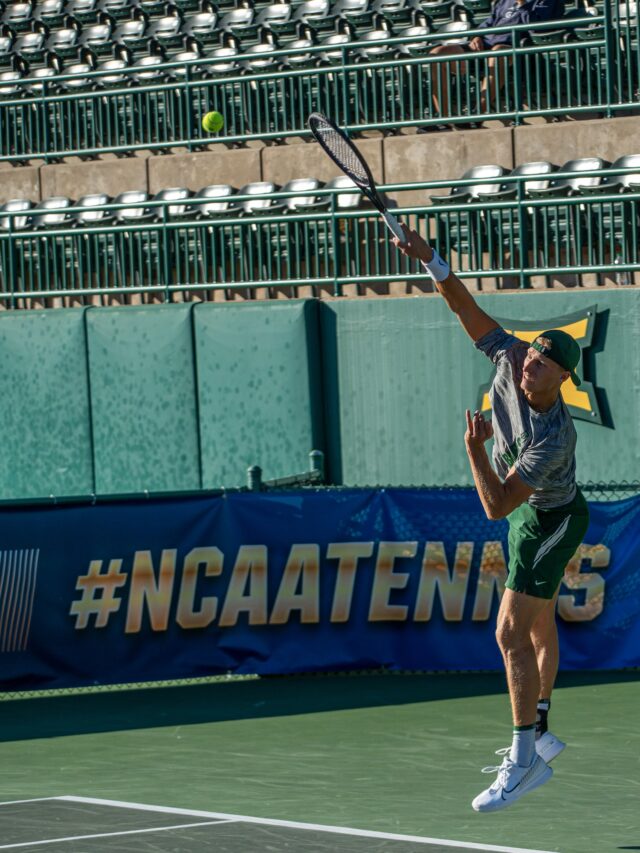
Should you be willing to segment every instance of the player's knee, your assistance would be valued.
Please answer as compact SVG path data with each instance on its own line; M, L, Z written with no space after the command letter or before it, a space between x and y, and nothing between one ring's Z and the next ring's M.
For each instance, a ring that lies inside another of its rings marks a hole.
M497 643L503 654L513 653L524 647L529 641L515 622L509 619L503 619L498 622L495 634Z

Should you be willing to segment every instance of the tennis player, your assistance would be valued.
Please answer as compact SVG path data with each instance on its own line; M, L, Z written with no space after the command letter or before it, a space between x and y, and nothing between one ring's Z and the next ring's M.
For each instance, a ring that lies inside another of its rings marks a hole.
M476 345L498 368L490 393L493 421L486 420L481 412L466 412L465 445L477 491L488 519L508 519L509 572L498 615L496 636L505 664L514 725L512 747L497 752L505 755L494 782L471 802L475 811L485 812L504 808L549 780L553 770L547 765L566 745L548 731L547 715L559 659L555 608L559 587L566 566L585 535L588 524L588 506L575 482L575 458L576 432L559 390L569 377L577 386L581 383L575 372L581 354L578 344L561 330L550 330L538 336L530 346L511 335L481 309L459 278L417 232L404 227L406 241L393 241L406 256L421 261L447 303ZM492 468L484 443L494 437Z

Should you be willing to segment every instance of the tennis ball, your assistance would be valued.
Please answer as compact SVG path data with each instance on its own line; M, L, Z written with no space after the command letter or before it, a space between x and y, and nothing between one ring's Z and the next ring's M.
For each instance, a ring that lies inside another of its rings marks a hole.
M204 115L202 119L202 126L205 131L209 133L216 133L220 131L224 124L224 118L218 111L212 111Z

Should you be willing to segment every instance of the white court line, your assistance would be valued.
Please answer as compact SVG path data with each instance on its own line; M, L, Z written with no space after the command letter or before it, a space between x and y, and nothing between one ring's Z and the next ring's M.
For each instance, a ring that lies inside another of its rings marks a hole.
M487 853L552 853L547 851L451 840L342 827L263 818L206 811L156 806L113 800L75 796L62 796L56 799L65 801L110 806L114 807L199 817L217 818L224 821L248 823L361 837L413 842L418 844L433 845L483 851Z
M59 800L61 797L44 797L40 798L23 799L19 800L0 802L0 807L2 806L18 804L26 803L41 802L55 800Z
M235 821L221 820L183 824L171 826L140 829L94 834L74 836L26 842L16 843L5 845L0 845L0 850L14 849L82 840L88 840L100 838L109 838L121 836L162 832L166 831L204 826L216 825L220 823L229 823Z

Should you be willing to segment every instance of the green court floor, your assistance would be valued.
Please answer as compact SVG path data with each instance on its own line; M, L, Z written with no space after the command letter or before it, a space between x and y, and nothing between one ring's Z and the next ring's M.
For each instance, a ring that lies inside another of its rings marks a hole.
M499 762L493 751L510 743L509 709L502 675L368 675L273 678L189 686L0 701L0 803L64 796L267 819L462 842L468 844L565 853L601 853L640 849L640 756L636 729L640 704L640 673L562 674L555 693L551 717L552 729L570 745L554 762L554 779L510 808L494 815L477 815L469 802L493 777L480 774L481 767ZM278 840L280 829L269 831L269 848L249 834L233 850L296 850L296 842ZM398 850L354 837L317 847L297 845L300 850ZM37 827L43 840L52 838L46 807L30 814L28 825ZM71 841L37 845L34 850L76 851ZM18 842L0 838L0 848L9 849L37 837L20 835ZM106 840L86 850L113 850ZM240 828L230 823L223 832L238 835Z

